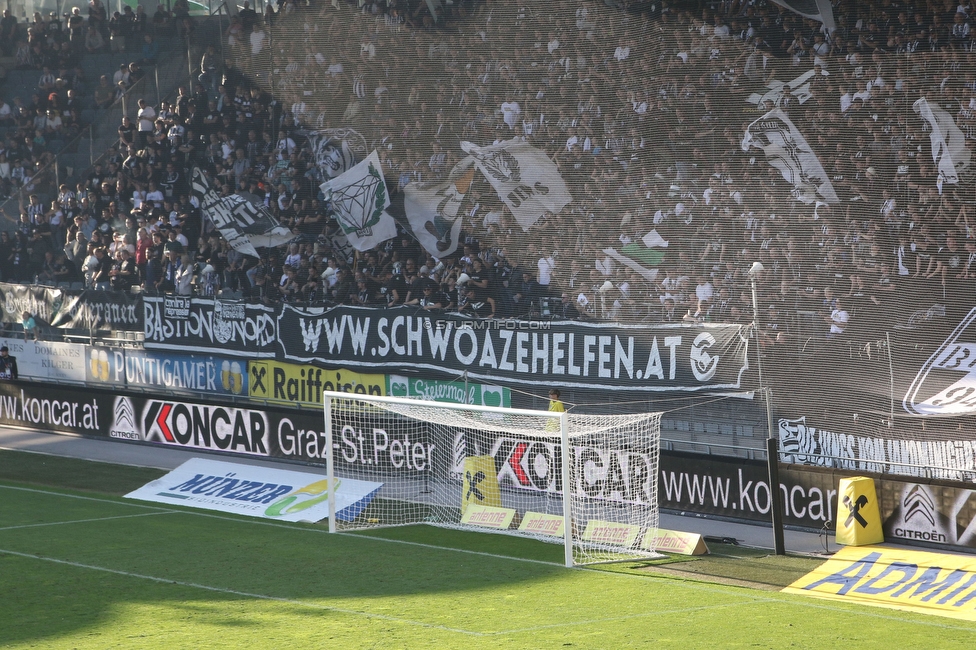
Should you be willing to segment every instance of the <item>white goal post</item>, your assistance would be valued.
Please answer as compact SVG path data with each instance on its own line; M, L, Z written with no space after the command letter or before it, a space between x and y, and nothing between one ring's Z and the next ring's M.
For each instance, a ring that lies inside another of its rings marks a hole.
M654 557L659 515L657 488L661 413L589 415L449 403L325 391L323 401L326 442L330 531L422 523L449 528L516 535L564 545L565 565Z

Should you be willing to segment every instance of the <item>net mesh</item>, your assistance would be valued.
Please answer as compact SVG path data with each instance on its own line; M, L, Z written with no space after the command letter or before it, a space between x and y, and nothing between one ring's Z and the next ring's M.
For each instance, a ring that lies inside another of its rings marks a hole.
M340 480L353 479L371 484L364 489L376 493L366 507L337 513L337 528L344 529L423 523L452 528L509 534L563 544L565 531L560 422L559 413L470 408L459 409L432 402L328 397L335 475ZM569 416L570 503L573 562L577 564L655 556L653 545L658 525L657 484L660 415L652 413L617 416Z

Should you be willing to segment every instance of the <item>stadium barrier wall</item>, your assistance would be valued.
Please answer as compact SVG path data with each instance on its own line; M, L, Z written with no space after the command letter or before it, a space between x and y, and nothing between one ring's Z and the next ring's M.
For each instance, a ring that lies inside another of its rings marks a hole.
M323 465L325 453L321 410L312 408L297 410L282 406L242 407L172 396L162 398L102 389L44 386L28 382L0 382L0 425L34 430L251 457L265 457L305 464ZM662 450L657 487L662 510L749 522L767 523L770 493L765 462ZM976 493L971 484L946 481L908 481L875 475L886 540L976 553ZM335 450L336 468L368 466L379 478L392 472L421 482L432 477L458 481L462 471L453 452L456 440L412 439L401 431L341 431ZM837 509L837 490L840 479L864 472L785 464L780 471L785 524L806 529L830 529ZM503 490L559 491L559 458L555 444L498 436L484 453L493 456ZM642 459L588 450L598 469L594 494L610 497L615 493L638 500L650 497Z

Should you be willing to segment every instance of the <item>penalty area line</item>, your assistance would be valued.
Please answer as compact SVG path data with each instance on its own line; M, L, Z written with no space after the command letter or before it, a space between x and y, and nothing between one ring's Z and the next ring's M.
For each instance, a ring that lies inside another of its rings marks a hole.
M83 569L108 573L125 577L138 579L241 597L286 604L361 617L370 618L402 624L480 637L488 636L484 633L382 614L348 609L325 605L313 602L242 591L226 588L165 578L115 569L4 549L0 549L0 553L19 557Z

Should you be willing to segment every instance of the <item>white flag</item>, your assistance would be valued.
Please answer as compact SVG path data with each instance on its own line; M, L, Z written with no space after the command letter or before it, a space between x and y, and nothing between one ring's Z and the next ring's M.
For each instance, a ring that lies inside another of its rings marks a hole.
M368 250L397 235L396 224L392 217L385 211L390 202L379 158L374 150L368 157L337 177L319 186L332 206L334 215L353 248L361 251Z
M743 152L753 147L762 149L769 163L780 171L784 179L794 187L793 194L794 198L805 203L815 203L818 195L828 203L837 203L839 200L818 158L802 135L781 109L774 109L748 126L741 145Z
M447 180L424 184L410 183L404 189L404 205L407 218L416 238L426 251L437 258L449 255L457 249L462 222L459 215L461 206L475 176L474 157L468 156L456 164L451 171Z
M971 161L971 152L965 146L965 136L955 123L950 114L936 104L929 104L925 98L921 98L913 104L914 111L928 123L931 129L930 137L933 160L939 169L939 181L954 184L958 183L958 173L968 167Z
M573 199L555 164L540 150L519 140L510 140L496 145L480 147L469 142L461 141L461 148L474 157L477 168L487 179L502 201L506 204L521 227L525 232L547 212L557 213Z

